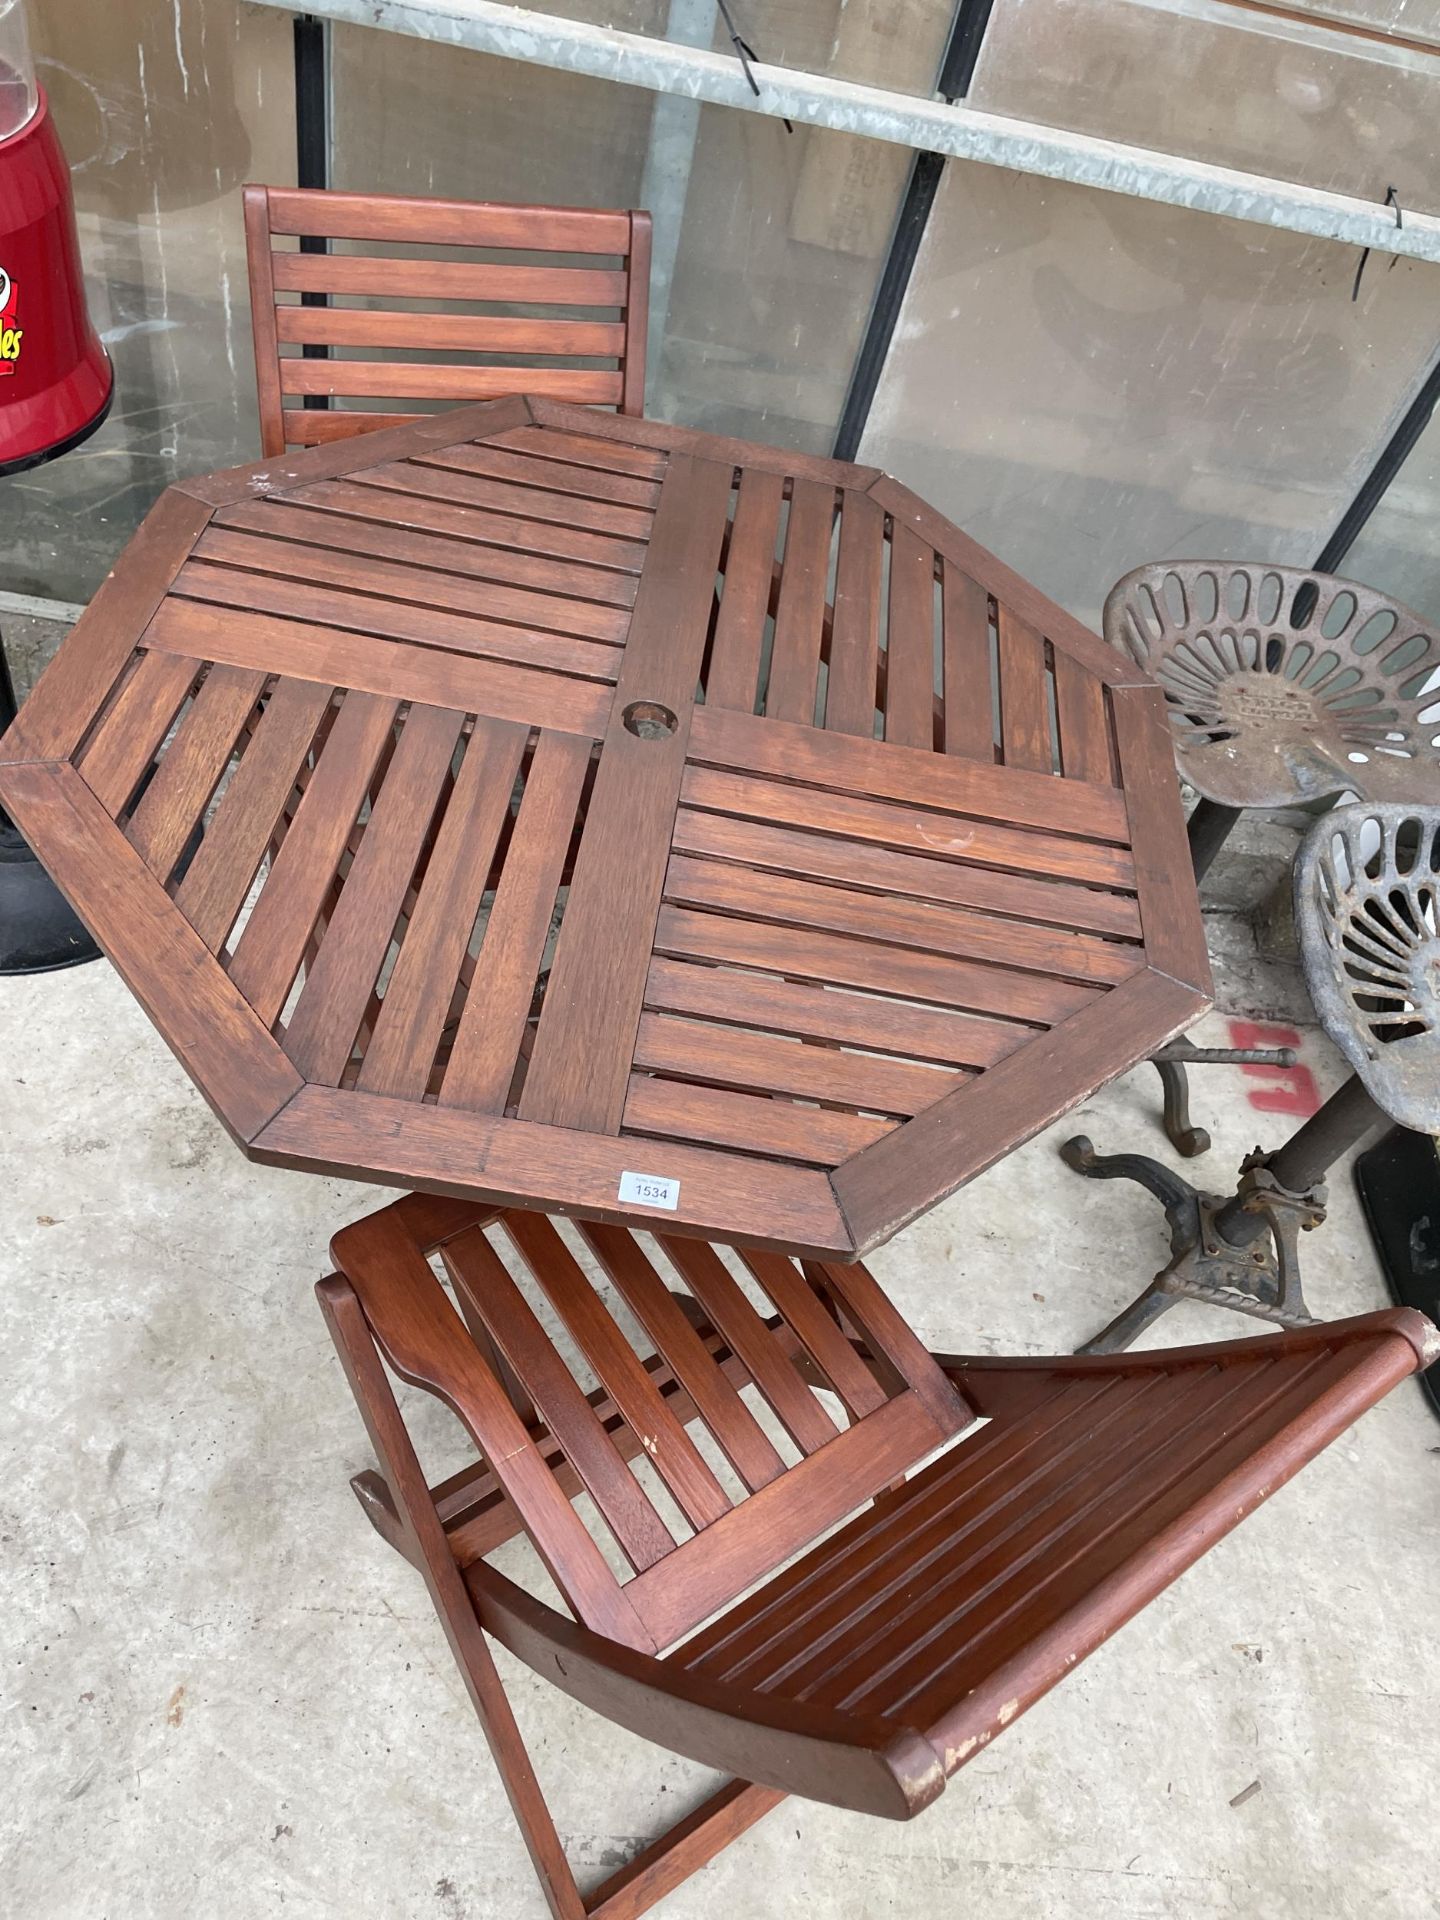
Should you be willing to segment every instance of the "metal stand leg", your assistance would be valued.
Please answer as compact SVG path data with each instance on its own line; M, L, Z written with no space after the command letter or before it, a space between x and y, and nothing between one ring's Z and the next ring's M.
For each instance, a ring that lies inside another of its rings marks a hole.
M99 951L9 817L0 809L0 976L33 974L73 966L99 957ZM0 643L0 736L5 733L16 716L16 703L8 662Z
M1163 1097L1163 1125L1165 1133L1176 1151L1186 1158L1198 1157L1208 1151L1212 1143L1208 1131L1192 1124L1189 1111L1189 1087L1186 1063L1172 1054L1155 1056L1151 1058L1161 1080Z
M1145 1291L1080 1351L1113 1353L1126 1347L1178 1299L1187 1298L1222 1306L1287 1327L1312 1324L1299 1275L1298 1235L1324 1222L1326 1197L1322 1176L1340 1155L1386 1120L1357 1077L1353 1077L1275 1153L1254 1152L1245 1158L1236 1192L1227 1198L1202 1192L1161 1163L1141 1154L1096 1155L1087 1136L1075 1136L1059 1149L1068 1166L1088 1178L1131 1178L1161 1201L1170 1231L1171 1258Z
M1185 1158L1195 1158L1210 1150L1210 1134L1190 1122L1187 1065L1203 1063L1245 1063L1292 1066L1296 1059L1292 1049L1196 1049L1181 1037L1152 1058L1162 1081L1164 1130L1173 1148ZM1224 845L1242 810L1200 798L1188 819L1187 832L1195 880L1199 883Z
M1172 1146L1185 1158L1194 1158L1208 1151L1212 1141L1207 1131L1190 1123L1188 1067L1192 1065L1225 1064L1254 1064L1285 1068L1294 1066L1298 1056L1293 1048L1198 1048L1182 1035L1150 1058L1163 1083L1163 1127Z

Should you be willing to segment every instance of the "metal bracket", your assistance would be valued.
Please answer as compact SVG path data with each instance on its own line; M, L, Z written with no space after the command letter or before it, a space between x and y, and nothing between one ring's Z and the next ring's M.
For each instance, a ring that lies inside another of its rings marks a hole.
M1089 1178L1132 1178L1162 1201L1170 1230L1171 1257L1145 1290L1079 1352L1106 1353L1122 1351L1180 1298L1232 1309L1283 1327L1302 1327L1316 1322L1305 1302L1299 1269L1298 1236L1320 1225L1325 1218L1327 1191L1322 1182L1300 1193L1284 1189L1269 1171L1269 1156L1258 1149L1243 1161L1238 1190L1245 1212L1260 1216L1267 1233L1244 1247L1226 1240L1216 1228L1216 1218L1232 1197L1201 1192L1159 1162L1142 1155L1097 1155L1087 1136L1075 1136L1059 1149L1067 1165Z

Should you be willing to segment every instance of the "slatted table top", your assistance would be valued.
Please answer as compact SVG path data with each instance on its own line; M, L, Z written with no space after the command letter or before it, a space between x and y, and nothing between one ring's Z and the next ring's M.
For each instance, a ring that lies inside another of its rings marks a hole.
M907 489L870 469L517 397L186 483L162 497L0 746L0 797L229 1129L252 1158L849 1258L866 1250L1190 1023L1205 1006L1209 980L1161 692Z

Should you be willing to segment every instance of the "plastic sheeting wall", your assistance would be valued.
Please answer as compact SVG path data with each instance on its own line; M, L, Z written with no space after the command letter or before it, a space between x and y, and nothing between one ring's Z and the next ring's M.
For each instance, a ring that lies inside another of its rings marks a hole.
M71 171L91 311L116 367L116 397L109 421L90 441L53 463L0 483L0 583L8 590L78 602L91 594L155 497L175 478L259 456L239 187L247 178L294 179L292 27L288 18L228 0L30 0L32 40Z
M946 174L864 447L1089 618L1115 573L1154 552L1314 555L1440 342L1440 268L1372 259L1358 306L1349 305L1353 252L1247 226L952 162ZM358 28L334 32L334 184L465 197L653 206L658 230L649 406L652 413L811 450L829 450L912 160L905 150L523 66ZM9 590L76 601L90 594L154 498L173 478L252 457L257 448L239 185L294 179L292 19L235 0L31 0L35 43L73 173L93 310L117 364L117 407L100 435L59 462L4 483L0 583ZM1066 85L1080 113L1122 110L1125 137L1179 136L1203 111L1209 157L1281 162L1301 129L1310 144L1303 171L1372 166L1371 122L1408 152L1417 118L1406 96L1364 91L1378 57L1356 40L1358 67L1255 67L1214 51L1179 85L1117 68L1109 89L1102 59L1114 21L1149 20L1148 48L1173 62L1207 25L1137 1L997 0L975 96L981 104L1048 111ZM739 16L767 58L921 94L931 91L951 17L950 0L750 0ZM1353 568L1432 606L1440 457L1433 429L1357 549ZM726 45L714 0L542 0L553 11ZM1358 76L1336 112L1302 113L1279 79ZM1333 11L1378 19L1400 0L1324 0ZM1230 45L1293 46L1264 27L1236 29ZM1439 0L1410 0L1404 26L1440 18Z
M656 269L647 408L653 415L814 451L829 451L911 164L907 151L826 130L798 127L793 134L775 120L357 28L337 28L333 35L334 181L337 186L487 199L650 207L654 216ZM934 0L791 0L789 5L747 11L746 21L766 57L923 93L934 85L951 11ZM724 44L713 0L674 0L662 17L699 38ZM658 28L659 11L636 3L615 24L643 31ZM572 1L553 11L590 16Z
M1399 472L1345 560L1342 571L1401 599L1440 627L1440 417L1435 416Z
M1436 127L1440 112L1440 57L1307 22L1245 11L1219 0L996 0L967 103L975 107L1380 202L1393 183L1404 207L1440 212Z
M1424 376L1440 329L1440 269L1424 263L1372 261L1358 304L1349 298L1357 257L1351 248L988 168L947 166L862 446L862 457L888 468L1081 617L1093 623L1110 583L1146 558L1231 556L1308 562L1318 551Z

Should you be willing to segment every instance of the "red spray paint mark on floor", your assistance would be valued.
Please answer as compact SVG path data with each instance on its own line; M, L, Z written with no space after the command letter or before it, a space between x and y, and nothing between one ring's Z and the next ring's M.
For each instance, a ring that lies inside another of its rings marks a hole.
M1321 1097L1310 1068L1299 1063L1289 1068L1248 1064L1241 1069L1252 1080L1264 1083L1248 1089L1249 1104L1258 1111L1307 1118L1317 1111L1321 1103ZM1240 1048L1301 1048L1302 1036L1293 1028L1232 1019L1228 1023L1231 1045Z

